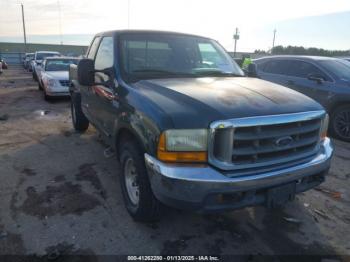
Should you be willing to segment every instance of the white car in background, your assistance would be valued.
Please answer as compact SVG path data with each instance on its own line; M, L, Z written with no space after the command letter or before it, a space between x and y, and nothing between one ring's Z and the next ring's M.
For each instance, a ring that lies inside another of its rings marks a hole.
M69 68L70 64L77 64L78 60L77 58L65 57L52 57L45 59L43 63L42 63L40 79L38 79L38 83L39 89L43 91L45 100L49 100L52 96L69 96L69 83L70 85L69 76Z
M58 52L46 51L38 51L34 53L34 58L31 62L32 71L33 79L36 81L41 78L41 75L42 63L45 58L52 57L59 57L62 55Z

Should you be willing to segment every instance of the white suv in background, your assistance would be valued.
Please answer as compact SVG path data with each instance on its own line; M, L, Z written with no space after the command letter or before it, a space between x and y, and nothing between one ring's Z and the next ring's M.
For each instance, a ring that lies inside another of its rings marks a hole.
M34 57L34 61L33 59L31 63L33 79L36 81L40 78L42 61L46 58L49 57L53 57L60 56L62 55L58 52L46 51L36 51Z

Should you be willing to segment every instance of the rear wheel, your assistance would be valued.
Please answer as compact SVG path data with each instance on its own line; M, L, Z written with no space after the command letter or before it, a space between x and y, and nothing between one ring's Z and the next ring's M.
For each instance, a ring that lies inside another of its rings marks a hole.
M76 131L83 132L87 130L89 126L89 121L84 114L81 108L81 99L80 95L74 94L72 94L71 99L71 110L72 122L74 127Z
M350 105L343 105L336 108L331 115L330 128L332 133L335 137L348 142L350 141Z
M147 222L159 219L161 203L154 196L149 182L144 160L144 156L143 152L135 141L128 139L123 142L119 150L120 154L120 162L122 167L121 178L121 185L125 206L130 215L137 221Z

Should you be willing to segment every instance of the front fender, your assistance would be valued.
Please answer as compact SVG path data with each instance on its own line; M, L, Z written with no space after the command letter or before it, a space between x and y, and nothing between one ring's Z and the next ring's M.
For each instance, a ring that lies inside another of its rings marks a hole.
M114 121L113 135L114 134L112 138L113 142L114 148L117 152L117 146L120 141L120 136L123 131L129 132L131 135L137 139L137 141L142 148L144 152L154 156L156 155L158 140L161 132L158 126L148 117L141 112L137 111L133 112L122 112L120 117Z

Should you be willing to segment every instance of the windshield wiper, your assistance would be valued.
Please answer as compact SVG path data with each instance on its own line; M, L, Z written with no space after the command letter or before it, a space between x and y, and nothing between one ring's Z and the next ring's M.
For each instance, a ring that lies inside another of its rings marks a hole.
M224 72L220 70L216 70L214 69L212 70L204 70L196 71L195 73L196 75L207 76L227 76L242 77L243 75L232 73Z
M151 73L156 74L169 75L173 76L174 74L175 76L182 75L180 76L184 75L188 76L189 75L193 75L193 74L182 72L170 71L158 69L142 69L138 70L135 70L129 73L132 73L130 74L137 73Z
M128 77L128 81L133 82L135 82L141 80L159 78L170 78L175 77L179 78L184 77L196 77L196 75L191 73L180 72L154 69L141 69L139 70L135 70L130 72L127 77Z

